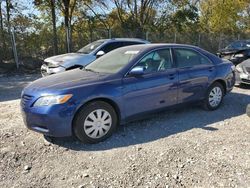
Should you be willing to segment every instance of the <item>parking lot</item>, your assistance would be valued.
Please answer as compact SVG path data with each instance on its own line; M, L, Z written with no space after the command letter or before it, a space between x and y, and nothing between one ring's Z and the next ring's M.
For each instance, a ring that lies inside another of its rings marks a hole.
M0 77L0 187L100 187L221 187L248 187L250 183L250 119L245 113L246 106L250 101L250 87L235 87L231 93L225 97L223 104L218 110L210 112L204 110L198 106L191 106L173 111L166 111L144 120L131 123L119 128L111 138L101 143L93 145L83 144L72 138L61 138L49 142L44 140L43 136L27 129L23 123L19 106L21 89L26 85L40 76L38 75L16 75L18 76Z

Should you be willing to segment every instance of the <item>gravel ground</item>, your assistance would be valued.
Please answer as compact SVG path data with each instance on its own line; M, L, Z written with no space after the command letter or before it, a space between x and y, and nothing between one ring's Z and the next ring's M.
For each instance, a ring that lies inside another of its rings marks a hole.
M250 87L239 88L235 87L232 92L224 98L224 102L219 110L211 112L204 111L199 107L188 107L174 111L166 111L146 120L131 123L119 128L111 138L101 143L93 145L82 144L72 138L63 138L48 142L39 134L26 129L22 121L19 106L21 89L29 82L39 77L38 75L24 76L0 77L0 187L26 187L77 187L154 187L250 187L250 118L245 115L246 104L250 102Z

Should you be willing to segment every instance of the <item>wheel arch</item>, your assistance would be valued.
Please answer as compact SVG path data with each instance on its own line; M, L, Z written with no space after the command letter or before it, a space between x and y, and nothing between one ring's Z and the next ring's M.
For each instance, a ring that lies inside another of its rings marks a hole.
M74 131L73 131L75 119L77 115L80 111L83 108L87 105L93 102L95 102L100 101L105 102L112 106L114 109L117 115L118 121L118 125L120 124L121 116L120 109L116 102L113 100L108 98L102 97L98 97L100 98L95 98L88 101L87 101L78 108L75 113L71 124L72 130L72 134L74 134Z
M80 65L74 65L72 66L71 66L67 68L66 67L66 71L78 68L82 68L84 66Z
M227 92L227 88L226 81L222 79L217 79L213 81L210 85L210 86L214 84L215 83L219 83L223 86L224 94L224 96Z

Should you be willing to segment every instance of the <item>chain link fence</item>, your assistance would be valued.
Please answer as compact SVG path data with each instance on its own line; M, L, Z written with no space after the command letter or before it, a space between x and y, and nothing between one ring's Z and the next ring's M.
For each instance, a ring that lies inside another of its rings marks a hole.
M236 40L250 39L250 33L239 33L234 35L216 34L193 32L145 32L141 34L142 38L147 40L153 43L175 43L188 44L198 46L212 53L216 53L219 49L223 48L232 42ZM42 60L48 57L53 56L53 37L52 33L46 33L39 34L32 33L29 35L22 33L15 33L16 45L17 53L20 64L31 64L33 63L40 64L36 66L39 67ZM97 28L83 32L81 30L77 31L77 30L72 33L72 52L74 52L81 48L85 45L96 40L100 39L120 37L136 37L133 32L127 31L123 34L116 31L110 30L103 28ZM14 61L10 40L11 39L8 33L5 33L6 38L5 39L4 59ZM59 54L66 53L66 49L65 36L64 31L60 31L58 35L58 44Z

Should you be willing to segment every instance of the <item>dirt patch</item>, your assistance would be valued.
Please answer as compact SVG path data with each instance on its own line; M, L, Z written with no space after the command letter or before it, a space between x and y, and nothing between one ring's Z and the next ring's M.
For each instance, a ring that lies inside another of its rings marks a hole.
M51 143L44 140L43 136L26 129L22 121L19 106L21 89L32 80L37 79L40 75L30 75L20 76L0 77L0 187L119 187L227 187L248 187L250 183L250 118L245 115L246 106L250 101L250 87L239 88L235 87L233 91L225 97L223 105L217 111L207 112L198 107L189 107L175 111L167 111L145 120L128 124L118 129L116 133L109 139L96 145L85 145L71 138L57 139Z

